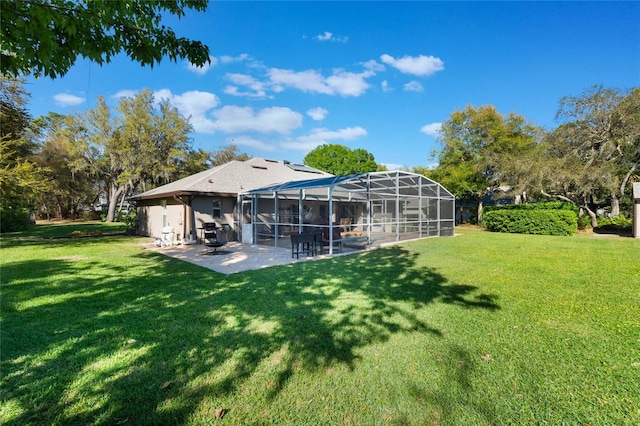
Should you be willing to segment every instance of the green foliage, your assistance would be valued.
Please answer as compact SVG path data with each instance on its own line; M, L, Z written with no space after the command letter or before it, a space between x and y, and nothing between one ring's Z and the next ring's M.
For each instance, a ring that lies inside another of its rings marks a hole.
M482 207L481 199L492 188L503 185L508 185L515 189L521 189L518 182L527 162L522 160L538 149L538 136L541 130L527 122L522 116L512 113L505 117L489 104L478 108L467 106L464 110L453 112L448 120L444 122L441 128L439 139L442 146L440 150L433 153L439 164L428 176L440 183L457 197L472 197L478 200L478 217L481 217Z
M486 212L483 217L486 228L491 231L499 232L529 234L550 235L571 235L575 233L577 229L577 216L575 211L563 209L551 210L527 209L503 209Z
M622 215L612 217L608 218L602 217L597 219L598 225L596 231L621 233L632 232L633 220Z
M132 60L152 67L167 55L173 61L186 58L193 64L201 66L210 61L208 47L200 42L177 36L172 29L162 25L162 16L173 15L179 18L185 15L185 9L206 10L208 5L206 1L188 0L156 1L101 1L35 0L31 1L0 1L0 18L2 30L0 41L0 70L4 74L15 76L33 74L37 77L43 75L53 78L65 75L79 56L86 58L99 64L108 63L118 53L123 52Z
M0 203L0 233L22 231L28 230L31 226L29 206L19 200L9 200L3 199Z
M30 223L29 214L33 208L38 195L43 193L49 189L50 183L45 175L46 169L37 166L33 160L35 153L36 145L27 139L30 131L31 118L25 108L29 95L23 88L24 80L8 78L0 75L0 214L0 229L4 232L15 231L27 229Z
M139 92L135 96L122 98L117 105L115 113L100 95L97 107L71 118L65 134L75 151L73 155L74 161L70 163L73 171L82 171L90 175L97 181L105 184L109 202L106 219L109 223L115 219L117 201L126 195L131 195L142 185L149 183L154 185L170 182L180 174L180 166L191 159L189 152L189 134L192 130L189 120L183 116L165 100L156 103L153 94L148 88Z
M590 229L592 226L592 222L590 216L589 216L585 214L581 216L578 216L577 221L578 228L579 230L583 230Z
M304 164L335 175L346 175L360 173L374 172L378 170L378 166L373 155L364 149L358 149L352 150L345 146L338 144L323 144L307 154L304 159Z
M571 203L560 201L550 201L548 202L529 203L521 204L498 205L486 206L485 208L485 212L500 210L570 210L578 213L578 207Z

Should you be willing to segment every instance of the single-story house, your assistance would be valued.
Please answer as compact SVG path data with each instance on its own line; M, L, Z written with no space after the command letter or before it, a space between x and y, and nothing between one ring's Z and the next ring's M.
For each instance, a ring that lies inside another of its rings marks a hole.
M281 161L254 158L245 162L233 161L132 197L137 209L137 234L161 238L163 230L172 226L178 240L188 244L199 241L204 223L212 222L226 230L227 238L247 243L277 246L290 244L290 235L310 232L323 234L327 241L332 255L335 240L361 247L373 246L375 240L381 243L433 236L454 236L455 222L455 197L440 184L419 174L401 171L372 172L341 176L335 176L304 165Z
M129 199L136 202L137 218L137 234L142 235L160 237L164 227L173 227L177 241L194 242L200 237L198 233L206 222L213 222L220 226L231 230L232 237L238 233L238 197L240 193L273 184L303 180L318 177L327 177L332 175L310 167L285 161L279 161L260 158L253 158L247 161L233 161L133 196Z

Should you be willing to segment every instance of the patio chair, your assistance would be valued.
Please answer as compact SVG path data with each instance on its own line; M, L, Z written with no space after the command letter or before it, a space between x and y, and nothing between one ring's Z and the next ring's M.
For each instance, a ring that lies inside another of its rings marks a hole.
M162 235L160 241L160 246L163 247L169 246L173 246L175 235L175 234L174 230L172 226L167 226L162 228Z
M212 255L223 253L217 250L227 244L227 241L225 233L223 233L221 229L214 227L212 231L205 231L204 235L205 239L205 246L213 250L206 253L207 254L214 254Z

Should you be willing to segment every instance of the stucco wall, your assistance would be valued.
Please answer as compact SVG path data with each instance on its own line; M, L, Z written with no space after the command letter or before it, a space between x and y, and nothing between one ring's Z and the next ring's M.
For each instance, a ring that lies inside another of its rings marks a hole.
M212 215L213 211L212 197L195 197L191 204L194 210L196 228L198 237L200 237L200 230L205 222L214 222L218 225L229 224L235 231L234 214L236 199L228 197L222 199L222 217L214 219ZM153 200L142 200L137 202L137 233L141 235L155 237L161 236L163 227L162 198ZM166 220L167 226L173 226L177 238L182 238L190 233L189 212L185 205L179 201L172 198L166 198ZM228 237L232 238L235 232Z
M163 225L163 209L161 204L161 200L137 201L137 233L140 235L155 237L161 236ZM174 227L174 231L182 238L184 221L184 208L182 203L172 199L166 199L166 225Z

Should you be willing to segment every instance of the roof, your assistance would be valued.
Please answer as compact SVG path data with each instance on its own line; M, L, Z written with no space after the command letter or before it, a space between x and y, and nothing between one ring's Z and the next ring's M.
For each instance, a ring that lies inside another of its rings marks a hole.
M138 200L164 198L173 196L192 195L227 196L236 196L240 193L269 185L294 181L307 180L311 177L329 177L333 175L321 171L307 166L286 161L281 161L258 158L253 158L246 161L231 161L222 165L209 169L131 197L132 200Z
M307 196L313 196L326 197L325 192L312 191L323 188L329 188L337 192L348 193L347 198L351 199L355 196L366 198L368 192L370 198L386 198L390 196L400 195L412 197L422 196L448 198L454 198L454 196L440 184L419 174L401 171L385 171L356 174L343 176L332 176L277 184L246 191L242 195L258 195L272 193L278 193L280 197L287 198L287 192L291 191L291 197L296 198L295 191L304 190Z

